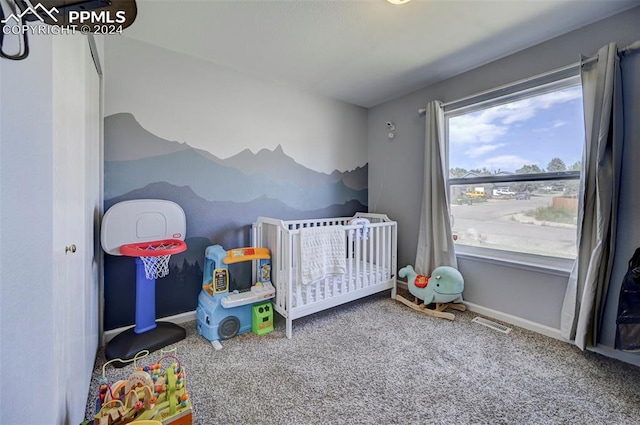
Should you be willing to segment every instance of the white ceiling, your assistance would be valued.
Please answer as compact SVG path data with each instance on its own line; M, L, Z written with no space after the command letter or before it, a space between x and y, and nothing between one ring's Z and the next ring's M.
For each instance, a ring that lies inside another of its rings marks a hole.
M365 107L370 107L471 69L640 4L640 0L417 0L396 7L384 0L204 0L196 1L174 0L138 0L138 16L132 26L125 30L126 36L207 60L254 77L287 85Z

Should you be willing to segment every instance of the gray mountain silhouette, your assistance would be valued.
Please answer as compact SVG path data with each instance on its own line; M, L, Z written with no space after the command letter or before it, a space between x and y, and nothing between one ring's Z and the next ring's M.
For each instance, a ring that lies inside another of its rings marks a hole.
M113 198L155 182L166 182L178 187L188 186L200 197L212 201L248 202L263 196L279 200L288 205L299 210L315 210L334 204L341 204L354 199L366 204L368 200L368 190L356 191L345 186L342 181L335 183L326 182L311 189L300 186L293 179L281 180L270 179L266 176L250 176L237 169L207 159L190 148L177 152L130 161L109 161L104 164L105 198Z
M310 189L333 183L342 182L347 188L359 191L367 189L368 181L368 164L343 172L336 170L329 174L316 171L308 168L298 163L284 152L283 148L279 144L274 150L264 149L255 154L248 149L226 159L222 159L205 150L193 148L187 144L160 138L142 127L131 113L119 113L105 117L105 161L126 161L142 159L175 153L190 149L208 160L220 165L233 168L240 171L245 175L261 179L266 178L273 180L294 182L298 186L306 189Z
M367 207L356 200L352 200L342 204L336 204L315 210L299 210L290 207L278 200L264 196L249 202L208 201L199 196L189 187L179 187L163 182L149 184L142 188L134 190L122 196L105 200L105 210L109 208L116 203L127 200L140 199L161 199L173 201L180 205L185 212L187 224L186 234L188 238L203 237L226 247L237 247L249 245L250 228L251 223L255 222L259 216L273 217L285 220L296 219L334 217L351 217L357 212L367 212Z
M368 166L358 167L353 170L342 172L335 170L330 174L323 173L312 170L300 164L285 153L280 144L274 150L262 149L255 154L248 149L244 150L237 154L224 160L218 159L223 164L242 170L245 174L257 176L263 175L276 180L293 180L300 186L310 189L328 183L335 183L342 181L346 187L356 190L366 189L368 182Z
M155 156L168 154L190 149L189 144L165 140L144 129L131 113L119 113L105 117L104 128L104 161L122 161L135 160Z

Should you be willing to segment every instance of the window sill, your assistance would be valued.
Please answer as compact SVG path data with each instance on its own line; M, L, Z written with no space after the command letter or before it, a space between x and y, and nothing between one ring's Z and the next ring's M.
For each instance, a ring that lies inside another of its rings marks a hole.
M483 262L525 270L550 274L569 278L575 259L570 259L529 254L485 248L461 245L455 245L456 258Z

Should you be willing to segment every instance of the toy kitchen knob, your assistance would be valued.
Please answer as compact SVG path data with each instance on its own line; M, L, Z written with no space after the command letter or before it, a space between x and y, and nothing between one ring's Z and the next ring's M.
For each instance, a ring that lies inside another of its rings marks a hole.
M65 254L71 253L75 253L77 249L75 244L71 244L71 245L65 247Z

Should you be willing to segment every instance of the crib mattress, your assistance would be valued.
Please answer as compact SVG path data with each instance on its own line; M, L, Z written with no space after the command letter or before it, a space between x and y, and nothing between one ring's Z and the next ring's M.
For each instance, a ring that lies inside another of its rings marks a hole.
M380 266L367 262L361 262L358 267L354 262L351 267L347 266L347 273L340 275L330 276L317 282L306 285L301 284L298 279L297 269L293 269L293 281L292 308L302 305L306 305L338 296L347 293L355 291L389 280L389 268Z

